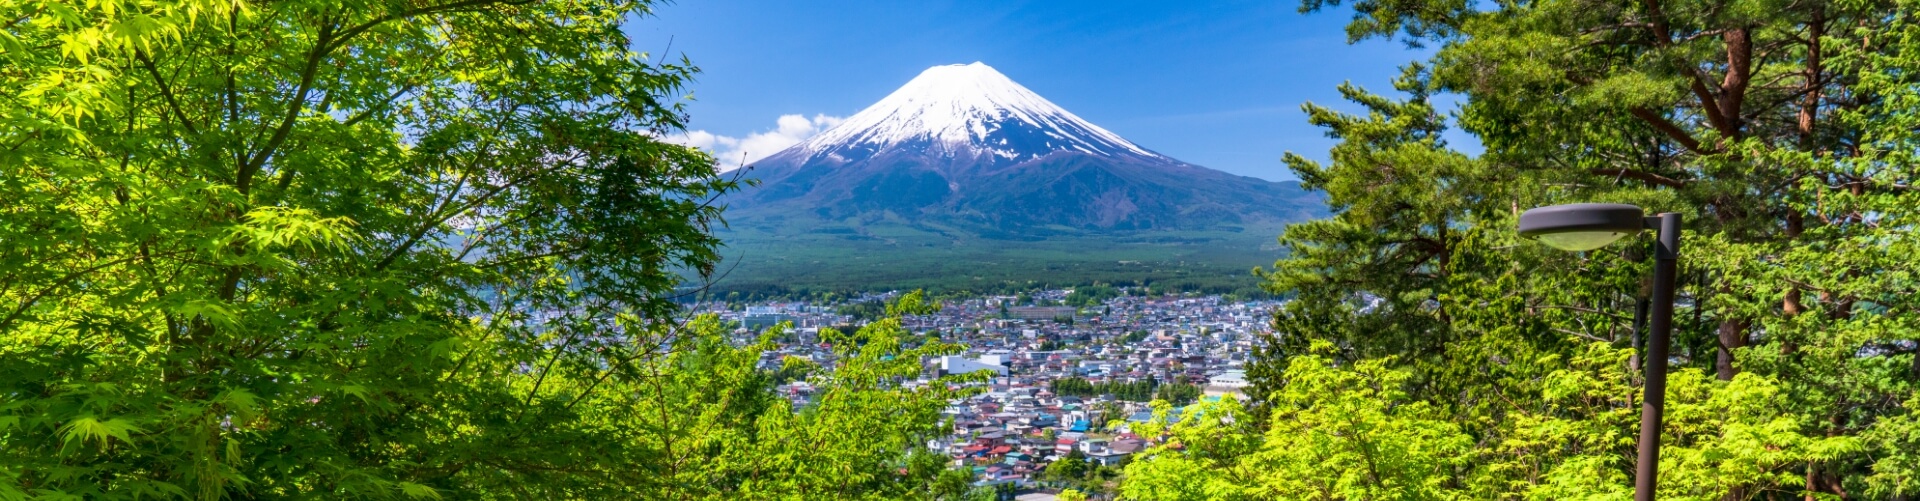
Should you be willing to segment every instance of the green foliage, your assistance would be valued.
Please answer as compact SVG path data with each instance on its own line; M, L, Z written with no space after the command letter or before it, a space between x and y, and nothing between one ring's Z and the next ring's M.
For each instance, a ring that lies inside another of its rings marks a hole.
M921 356L955 352L947 343L905 347L896 317L849 334L832 369L789 364L783 376L757 367L767 344L732 347L713 318L675 321L680 270L712 271L720 211L706 202L733 188L701 151L655 140L684 126L681 96L694 67L632 51L623 27L651 13L646 2L224 2L193 0L73 2L0 1L0 235L0 499L361 498L455 499L790 498L896 498L953 488L940 463L907 452L937 430L937 410L955 395L942 384L906 389ZM772 390L775 377L806 377L820 387L811 404L796 410ZM918 307L911 295L895 313Z
M684 348L672 350L660 367L644 366L641 375L657 379L632 386L632 396L612 392L605 407L627 418L606 423L609 427L648 431L634 435L640 441L623 446L660 455L656 461L639 464L636 493L673 498L739 499L833 498L838 499L896 499L929 492L959 493L966 481L946 472L946 458L920 450L921 444L941 433L939 410L966 393L948 389L948 385L977 380L981 377L954 376L920 387L903 387L898 383L920 375L920 358L960 353L964 346L936 342L909 347L910 334L901 328L899 314L926 308L918 292L901 298L888 308L895 313L852 333L822 332L823 339L832 339L840 362L806 377L819 389L806 405L794 410L774 395L765 381L768 376L754 367L763 352L773 347L770 333L754 346L730 346L720 323L708 316L694 322Z
M1253 298L1267 297L1258 280L1244 271L1284 255L1270 239L1281 227L1275 223L1209 230L1157 230L1131 235L1056 234L1041 240L1023 241L963 238L964 244L956 245L954 229L921 227L892 220L862 225L859 230L876 235L803 233L787 235L788 227L760 228L736 224L715 233L726 242L726 256L745 255L744 261L720 265L732 271L712 286L717 293L741 292L744 298L800 298L821 293L921 289L939 293L1011 294L1029 290L1073 288L1103 284L1114 286L1151 286L1155 294L1192 292L1210 294L1234 293ZM833 273L819 273L825 264L832 264Z
M1149 422L1133 424L1133 432L1144 437L1167 436L1165 442L1137 453L1124 469L1125 476L1120 491L1123 498L1146 500L1239 500L1262 499L1253 487L1253 479L1260 473L1241 466L1241 462L1261 447L1260 430L1239 402L1233 398L1187 406L1180 415L1174 415L1171 404L1163 401L1152 402L1153 417Z
M1916 396L1903 404L1904 414L1883 419L1862 433L1862 439L1868 444L1870 449L1883 452L1872 464L1869 484L1880 486L1878 493L1897 495L1906 495L1920 491L1920 411L1920 396Z
M1268 470L1261 487L1281 497L1304 499L1441 499L1462 497L1449 486L1453 471L1468 463L1472 440L1437 409L1423 402L1411 401L1402 389L1407 373L1389 370L1390 359L1366 360L1349 369L1336 368L1315 355L1294 357L1286 374L1291 383L1275 397L1272 424L1261 451L1246 459Z
M1065 305L1083 308L1093 308L1103 305L1105 301L1119 297L1120 293L1117 288L1107 285L1094 285L1090 286L1075 287L1072 292L1067 295L1064 301Z
M1156 418L1137 432L1155 434L1164 429L1172 438L1129 465L1123 491L1131 499L1184 500L1281 499L1630 499L1630 481L1619 467L1631 457L1637 413L1628 405L1636 396L1630 375L1619 369L1629 353L1595 344L1560 369L1547 374L1536 389L1543 399L1519 403L1498 444L1482 445L1442 407L1418 399L1407 391L1415 371L1395 369L1392 359L1374 359L1343 367L1318 354L1294 356L1283 376L1290 382L1270 400L1272 419L1263 433L1233 398L1189 406L1182 421L1167 426L1168 404L1156 401ZM1735 486L1796 481L1785 468L1810 461L1825 461L1861 449L1854 437L1814 437L1800 433L1776 385L1748 373L1729 381L1716 381L1701 370L1689 369L1673 374L1663 457L1662 499L1714 500ZM1327 353L1332 347L1322 342L1314 353Z
M1120 470L1089 461L1084 453L1075 448L1063 457L1049 464L1042 473L1041 478L1056 486L1071 486L1064 491L1072 491L1084 497L1089 494L1102 494L1110 497L1114 494L1116 485L1113 481L1121 476Z
M991 486L975 487L968 491L964 498L969 501L1011 501L1014 497L1015 487L1011 484L996 484Z
M1102 419L1095 421L1096 425L1124 419L1128 416L1123 405L1117 402L1100 402L1097 408Z
M885 305L879 301L864 301L866 302L851 303L840 306L836 308L836 314L845 315L854 317L856 321L870 321L882 317L885 313Z
M1272 294L1292 296L1248 369L1256 421L1280 429L1298 425L1296 362L1306 358L1393 384L1373 390L1400 403L1381 419L1409 430L1440 422L1471 438L1467 464L1436 458L1428 464L1441 480L1419 497L1620 499L1630 490L1641 383L1634 356L1651 265L1648 234L1587 253L1563 253L1517 238L1512 228L1521 209L1573 202L1627 202L1686 218L1660 492L1663 499L1892 498L1920 493L1911 453L1920 373L1920 312L1910 307L1920 268L1909 256L1920 250L1920 192L1916 190L1920 90L1909 77L1920 68L1920 23L1912 0L1789 3L1739 0L1676 4L1666 1L1481 3L1440 0L1355 1L1350 38L1395 37L1439 45L1431 60L1406 66L1392 97L1342 85L1357 114L1308 103L1309 119L1338 140L1326 165L1293 155L1286 159L1307 187L1326 192L1334 217L1287 227L1280 240L1291 254L1260 272ZM1464 97L1454 122L1486 147L1478 157L1455 151L1440 138L1449 122L1428 98L1443 91ZM1338 486L1349 469L1331 468L1304 481ZM1318 0L1301 3L1308 12L1341 5ZM1247 476L1226 481L1237 486L1265 485Z
M1203 388L1198 385L1179 383L1160 385L1155 389L1152 400L1158 400L1167 401L1175 405L1185 405L1195 402L1203 393Z
M1166 388L1151 379L1131 382L1111 381L1096 383L1078 377L1067 377L1049 381L1049 389L1057 395L1086 397L1110 395L1119 400L1138 402L1147 402L1154 399L1156 388ZM1186 390L1173 390L1173 394L1185 395Z
M1064 457L1049 464L1045 470L1045 477L1049 479L1062 480L1076 480L1082 478L1090 469L1084 455L1078 449L1074 449Z

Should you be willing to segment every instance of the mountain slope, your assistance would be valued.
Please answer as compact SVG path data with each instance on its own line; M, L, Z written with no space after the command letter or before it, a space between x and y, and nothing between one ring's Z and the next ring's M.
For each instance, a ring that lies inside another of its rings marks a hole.
M1271 239L1281 224L1324 215L1322 200L1293 183L1277 183L1204 168L1152 151L1072 114L987 66L977 63L930 68L891 94L825 132L752 164L746 176L759 184L728 197L729 246L764 253L759 259L779 261L781 255L905 254L908 261L948 250L951 258L1003 263L994 252L1018 250L1006 242L1075 241L1068 249L1140 247L1138 252L1099 255L1115 261L1180 261L1193 250L1178 246L1206 246L1207 261L1240 271L1278 256ZM835 266L817 259L798 259L812 266Z
M1117 159L1161 163L1179 162L1134 144L1063 109L1008 78L983 63L949 65L930 68L888 96L835 127L787 150L785 159L803 164L852 163L887 153L900 152L952 160L987 160L988 164L1002 165L1035 159L1055 151L1074 151Z
M762 213L807 211L832 220L885 210L912 220L929 219L994 231L1017 233L1020 228L1053 225L1092 230L1194 229L1249 220L1296 220L1319 211L1319 201L1293 185L1228 174L1189 164L1147 149L1069 113L982 63L932 67L885 98L832 129L754 164L750 175L762 184L731 200L738 214L749 218Z

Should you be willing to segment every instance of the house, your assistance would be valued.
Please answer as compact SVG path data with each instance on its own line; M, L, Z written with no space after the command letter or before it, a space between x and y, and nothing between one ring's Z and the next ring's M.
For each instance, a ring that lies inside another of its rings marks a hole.
M1249 387L1250 383L1247 379L1244 371L1235 370L1226 372L1210 378L1208 385L1204 389L1204 396L1219 396L1232 395L1236 397L1243 396L1245 389Z
M1005 376L1009 372L1005 366L998 364L999 357L990 357L993 363L982 360L974 360L959 356L945 356L937 358L937 362L941 373L951 375L987 371L997 375Z
M1109 450L1101 452L1087 455L1087 460L1091 463L1111 467L1117 467L1121 466L1129 454L1119 454Z
M1005 433L997 431L981 433L979 436L975 437L974 442L976 444L989 447L1003 445L1006 437Z
M1071 318L1075 313L1076 309L1072 307L1015 307L1009 309L1009 315L1022 320L1052 320L1056 318Z

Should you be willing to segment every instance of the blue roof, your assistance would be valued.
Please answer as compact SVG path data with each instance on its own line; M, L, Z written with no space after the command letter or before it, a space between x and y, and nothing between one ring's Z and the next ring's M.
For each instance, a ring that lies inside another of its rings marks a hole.
M1144 411L1135 413L1129 416L1127 420L1131 422L1147 422L1152 420L1153 416L1151 412ZM1169 413L1169 423L1178 423L1181 419L1181 408L1177 408Z
M1073 424L1069 429L1069 431L1076 432L1086 432L1089 425L1088 421L1080 420L1076 420Z

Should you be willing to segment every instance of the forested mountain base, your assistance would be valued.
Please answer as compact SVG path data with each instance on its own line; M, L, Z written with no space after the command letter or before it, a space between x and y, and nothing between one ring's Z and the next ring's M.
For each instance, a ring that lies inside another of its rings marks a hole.
M1515 236L1516 216L1528 207L1579 202L1629 203L1685 216L1679 297L1659 489L1659 499L1912 499L1920 494L1920 299L1920 234L1920 78L1920 4L1910 1L1661 0L1508 2L1360 0L1350 38L1395 37L1439 46L1430 62L1410 65L1396 84L1404 100L1345 86L1343 92L1367 111L1355 116L1308 104L1311 119L1341 140L1328 164L1288 158L1305 185L1327 192L1335 217L1291 226L1281 239L1292 253L1263 273L1271 290L1294 293L1250 373L1254 403L1189 407L1188 412L1237 419L1187 419L1172 427L1175 444L1127 467L1126 496L1135 499L1629 499L1642 380L1634 340L1651 266L1647 235L1587 253L1563 253ZM1428 98L1441 91L1466 97L1454 118L1487 147L1477 158L1452 150L1439 139L1445 123ZM1308 0L1305 10L1329 9L1340 2Z
M1284 226L1278 223L1228 225L1206 230L1163 230L1128 232L1091 232L1066 228L1026 231L1024 236L983 234L967 229L894 219L826 221L796 216L783 219L790 227L729 220L730 227L716 233L724 242L718 276L708 290L719 295L737 292L744 297L807 297L821 293L925 289L934 293L1003 293L1104 283L1153 287L1155 291L1264 296L1259 279L1246 272L1285 255L1273 238Z

